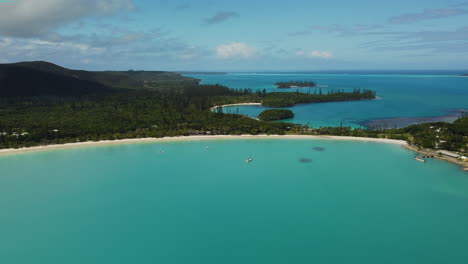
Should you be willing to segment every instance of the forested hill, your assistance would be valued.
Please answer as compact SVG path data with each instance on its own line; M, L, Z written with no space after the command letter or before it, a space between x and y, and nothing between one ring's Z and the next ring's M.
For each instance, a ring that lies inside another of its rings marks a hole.
M168 88L175 86L179 87L183 84L197 84L198 80L184 77L176 73L157 71L111 71L97 72L67 69L51 63L42 61L37 61L33 62L23 62L11 64L0 64L0 97L21 97L44 96L76 96L107 93L113 92L119 89L129 89L133 90L142 89L150 90Z
M0 65L0 97L21 97L44 96L77 96L109 92L111 89L100 83L80 78L72 75L67 69L59 67L53 64L39 63L30 64L26 63L20 63L16 64L4 64Z

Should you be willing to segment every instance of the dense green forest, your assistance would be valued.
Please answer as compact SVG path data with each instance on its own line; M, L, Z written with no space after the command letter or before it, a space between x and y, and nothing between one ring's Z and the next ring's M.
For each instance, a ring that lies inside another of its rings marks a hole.
M210 98L214 105L218 105L242 103L260 103L264 106L269 107L288 107L303 103L313 103L334 102L345 101L368 100L376 99L376 92L369 90L356 89L351 92L345 92L341 90L329 90L324 94L321 89L313 91L315 93L302 93L298 91L294 92L277 92L267 93L266 90L253 92L252 90L248 89L242 90L232 90L235 96L230 95L226 96L217 96Z
M339 90L328 90L327 93L322 93L321 89L317 90L319 91L314 91L314 94L297 92L295 93L285 93L281 92L269 93L262 101L262 106L273 107L287 107L297 105L295 104L308 103L334 102L343 101L368 100L376 99L376 92L369 90L364 90L356 89L352 92L346 92Z
M442 122L414 125L401 129L403 132L410 134L413 138L409 140L414 144L426 148L432 148L430 149L438 148L447 150L458 151L464 153L468 153L468 116L465 115L453 123L446 123Z
M44 62L34 62L0 65L0 148L22 147L44 144L72 142L93 140L202 134L283 134L291 128L290 124L257 121L243 116L210 112L210 107L217 103L216 98L232 97L240 100L260 94L247 90L233 90L220 85L199 85L198 80L184 77L176 73L131 71L125 72L90 72L69 70L56 65ZM31 74L38 76L32 81L23 77Z
M267 121L273 121L289 119L294 118L295 115L294 114L291 110L285 109L270 109L262 112L258 117L260 120Z
M295 88L300 87L298 88L305 87L315 87L316 85L316 83L311 81L291 81L287 82L278 82L274 84L279 88L287 89L288 88Z
M177 89L185 85L189 85L198 84L199 80L184 77L176 73L148 71L132 71L118 72L114 71L98 72L94 72L78 70L70 70L48 62L38 61L34 62L26 62L10 64L0 64L0 97L20 97L43 96L78 96L94 94L107 94L116 90L120 90L125 91L139 89L155 90L166 89Z
M200 134L283 134L290 129L291 125L280 123L258 121L238 115L230 115L209 111L208 96L189 96L180 93L152 91L137 91L129 93L118 94L102 97L75 98L59 99L47 101L36 98L26 99L12 99L3 103L0 109L0 147L6 148L81 141L146 137L157 137Z

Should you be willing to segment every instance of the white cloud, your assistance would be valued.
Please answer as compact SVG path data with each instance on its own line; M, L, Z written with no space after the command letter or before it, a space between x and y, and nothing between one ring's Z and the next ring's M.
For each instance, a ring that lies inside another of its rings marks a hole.
M203 58L212 55L212 51L201 48L196 46L192 46L180 40L167 36L160 36L156 34L141 32L145 37L145 41L138 40L126 42L122 45L120 41L114 41L122 39L120 35L103 35L98 39L86 35L72 36L58 36L54 38L28 38L0 37L0 62L5 63L24 61L47 60L66 67L80 69L118 70L126 70L126 67L153 70L171 70L168 68L179 70L179 65L187 65L192 62ZM121 33L125 37L126 32Z
M309 58L320 58L329 59L334 57L334 56L331 52L327 51L325 51L313 50L309 51L300 50L296 52L296 55L299 56Z
M46 57L49 59L61 59L66 58L72 60L81 59L87 57L92 57L104 54L106 50L103 48L93 47L87 44L83 43L54 42L37 39L26 40L24 39L4 38L0 40L0 47L3 51L0 56L0 60L11 62L33 60L40 60Z
M47 33L56 28L84 17L100 15L107 15L112 14L121 10L128 10L134 8L132 0L22 0L14 2L2 4L0 10L0 35L22 37L34 37Z
M216 57L220 59L244 58L250 58L256 56L258 50L254 47L248 46L247 44L240 42L236 42L232 43L223 45L220 45L216 47Z

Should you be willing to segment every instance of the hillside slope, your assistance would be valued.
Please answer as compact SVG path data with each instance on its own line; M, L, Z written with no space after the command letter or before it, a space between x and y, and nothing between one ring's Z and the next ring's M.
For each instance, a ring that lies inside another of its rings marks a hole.
M44 61L36 61L34 62L24 62L9 64L0 64L0 96L5 97L13 97L20 96L24 97L33 96L76 96L114 92L118 89L128 89L132 90L145 89L161 89L181 86L181 84L197 84L198 80L184 77L176 73L157 71L104 71L98 72L79 70L72 70Z

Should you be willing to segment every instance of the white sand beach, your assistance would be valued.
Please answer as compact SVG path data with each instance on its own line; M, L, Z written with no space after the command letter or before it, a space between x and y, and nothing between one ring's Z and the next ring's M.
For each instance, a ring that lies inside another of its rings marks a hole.
M82 147L92 147L114 145L125 144L148 143L168 142L202 140L223 140L246 139L299 139L322 140L344 140L357 141L381 143L402 145L403 146L407 145L406 141L389 139L356 137L328 136L296 135L241 135L239 136L223 135L217 136L186 136L176 137L154 138L140 138L134 139L110 140L91 142L82 142L62 144L38 146L34 147L14 149L0 149L0 155L17 154L34 152L55 150Z
M238 106L260 106L263 104L259 103L240 103L236 104L228 104L215 106L210 109L213 110L219 108L225 107Z

